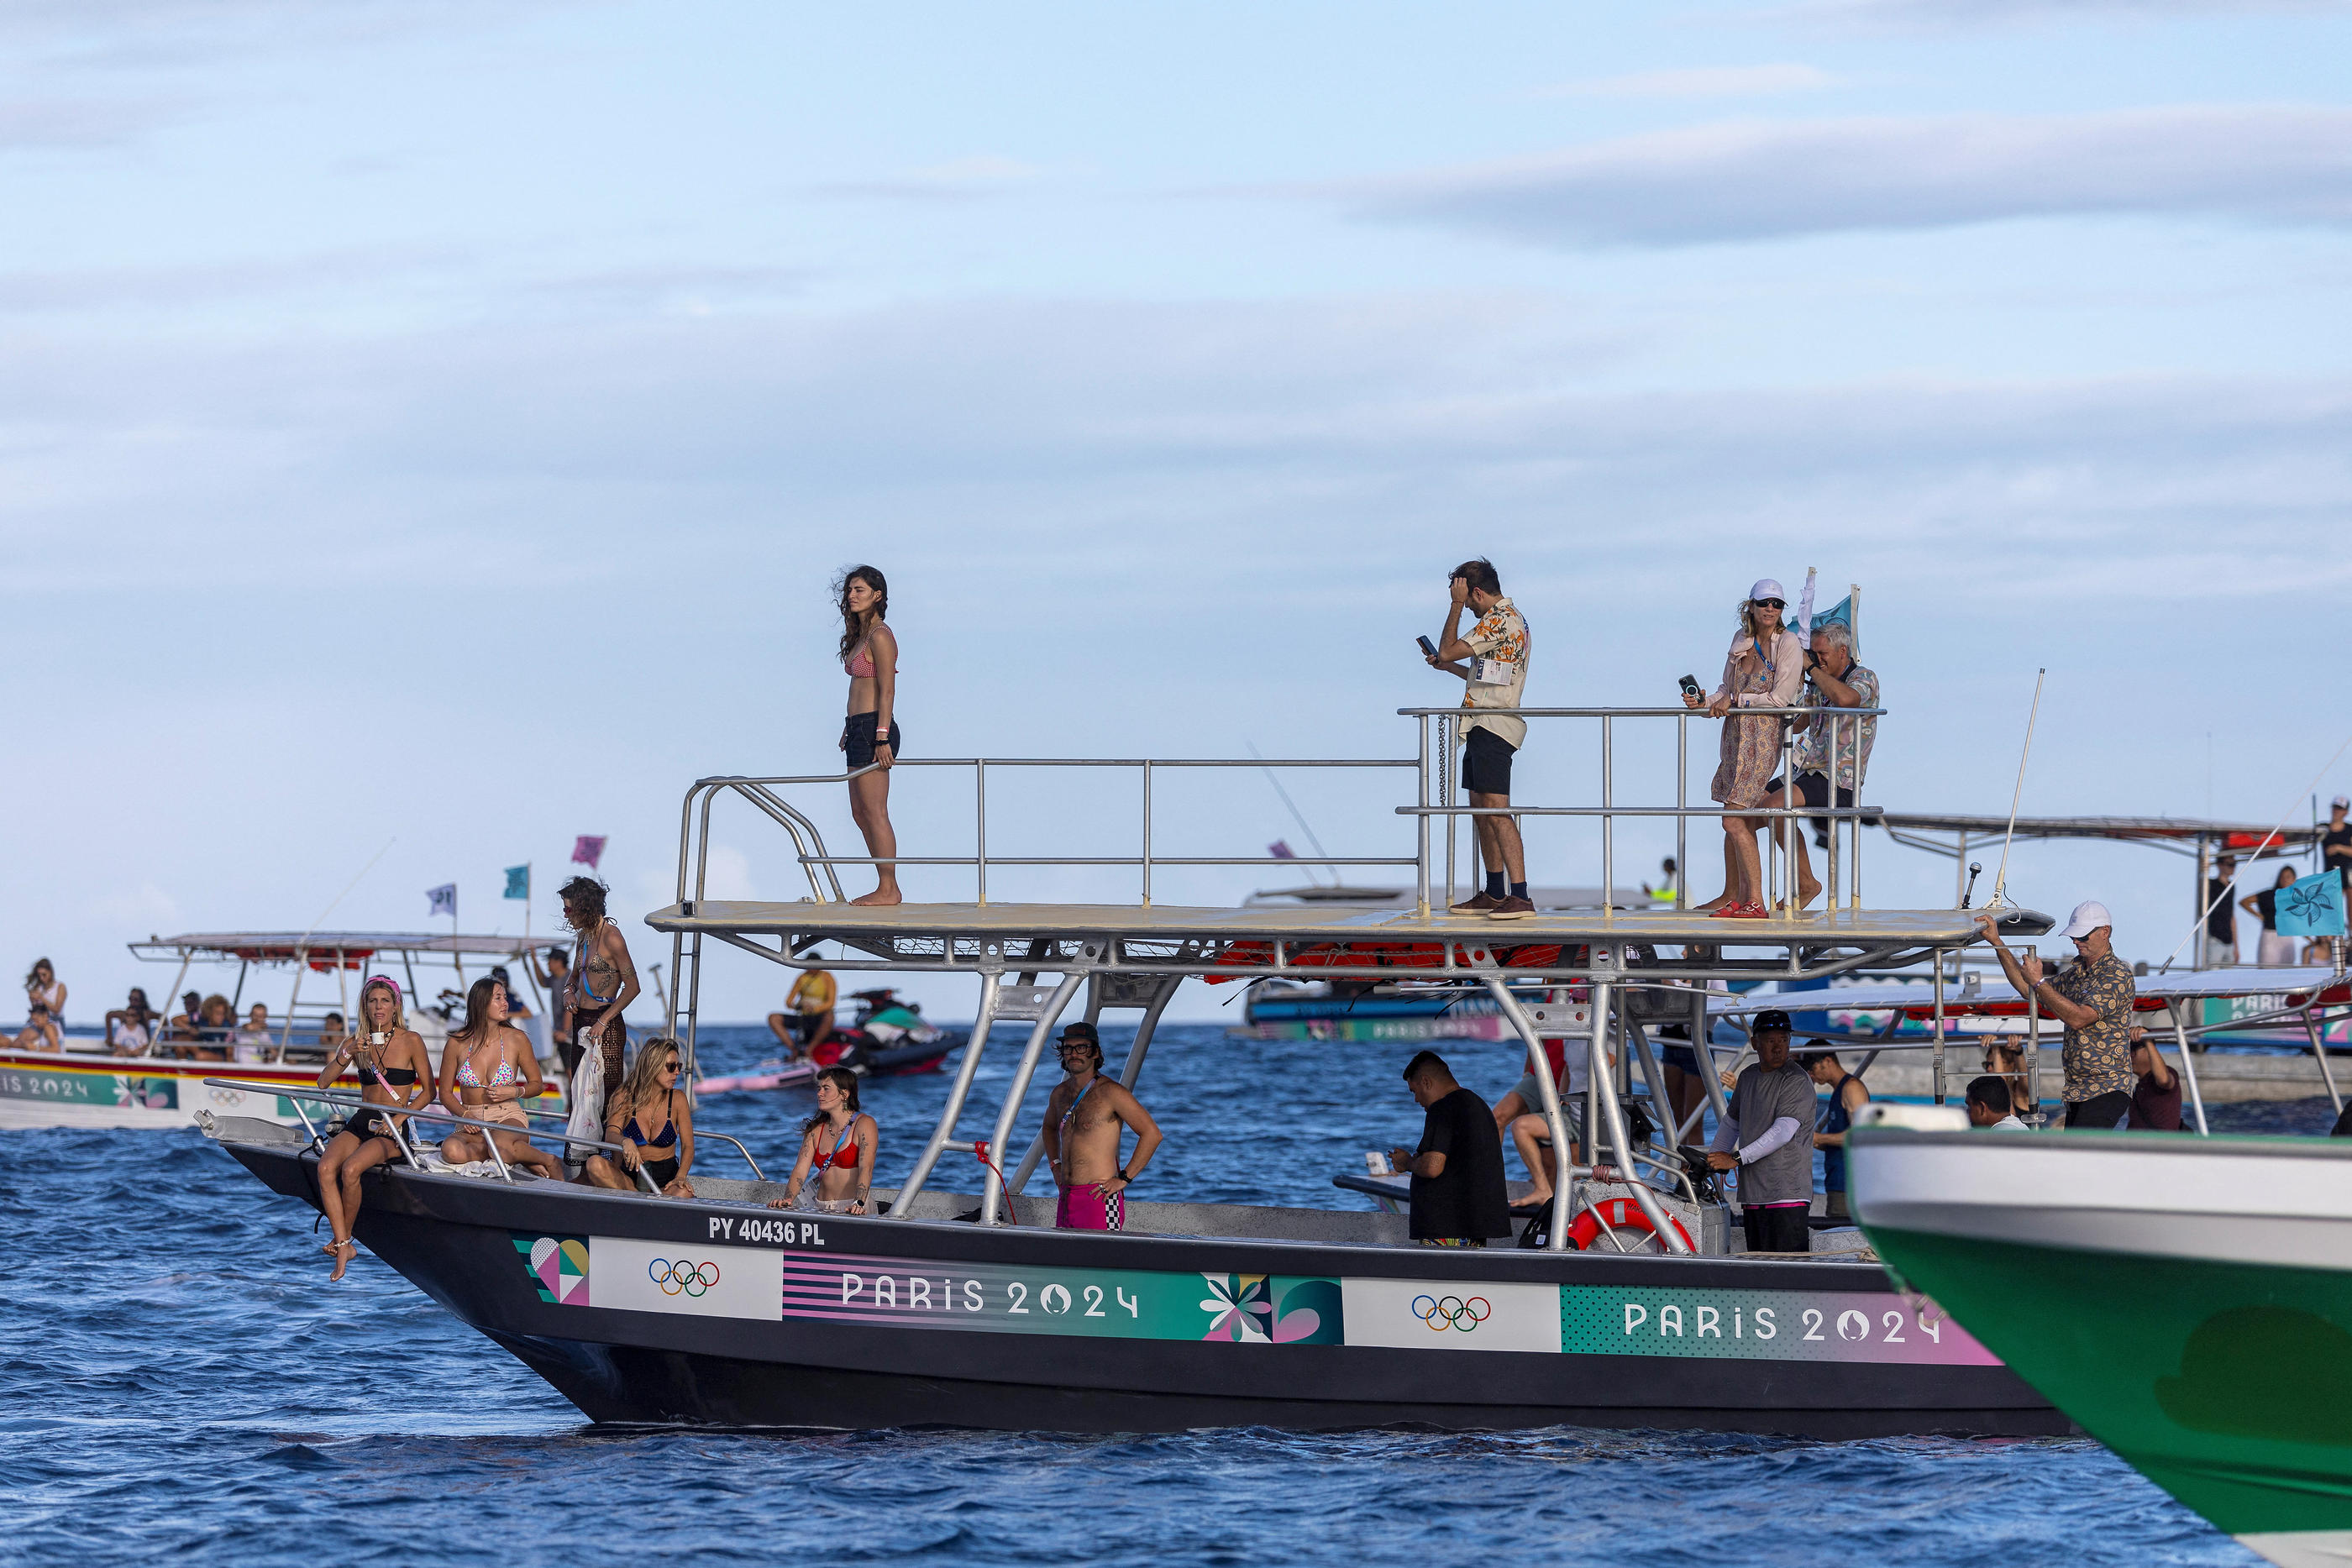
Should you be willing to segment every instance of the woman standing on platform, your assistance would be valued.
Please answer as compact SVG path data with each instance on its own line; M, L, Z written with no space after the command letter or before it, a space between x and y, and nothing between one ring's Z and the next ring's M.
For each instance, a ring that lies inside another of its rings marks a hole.
M898 643L887 623L887 592L885 576L868 564L849 568L835 583L844 625L838 653L850 681L845 724L840 744L852 777L848 782L853 815L872 857L877 858L877 887L852 902L867 905L898 904L903 898L895 875L896 838L887 813L888 773L901 747L901 734L894 715Z
M1803 688L1806 650L1795 632L1782 626L1785 594L1777 580L1757 580L1738 608L1739 629L1727 657L1721 685L1705 702L1686 689L1685 706L1725 719L1717 768L1710 786L1710 799L1732 808L1761 807L1768 784L1780 765L1783 719L1770 716L1732 716L1735 708L1792 706ZM1726 885L1722 895L1695 907L1727 918L1767 918L1757 832L1773 826L1774 819L1726 814Z

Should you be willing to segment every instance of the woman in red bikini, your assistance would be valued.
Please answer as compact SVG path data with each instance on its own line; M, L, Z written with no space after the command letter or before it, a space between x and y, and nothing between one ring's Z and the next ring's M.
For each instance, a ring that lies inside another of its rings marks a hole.
M887 581L877 569L861 564L846 570L835 584L844 626L838 652L850 682L845 724L840 743L849 772L874 768L848 780L853 816L877 866L877 888L852 902L870 905L898 904L903 899L895 874L896 839L887 811L888 773L901 747L902 736L894 716L898 643L885 619L887 610Z
M818 1072L815 1082L817 1113L804 1124L803 1144L783 1198L772 1200L767 1207L828 1213L866 1214L878 1141L878 1124L860 1111L857 1077L849 1070L832 1066Z

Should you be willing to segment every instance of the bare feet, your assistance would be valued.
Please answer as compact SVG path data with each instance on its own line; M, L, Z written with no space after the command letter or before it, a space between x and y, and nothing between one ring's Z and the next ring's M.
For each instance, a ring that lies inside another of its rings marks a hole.
M1727 892L1703 903L1685 906L1688 912L1709 913L1731 901Z
M356 1244L351 1239L329 1244L325 1249L335 1258L335 1263L329 1282L336 1282L344 1278L346 1270L356 1255Z
M904 902L900 892L895 887L880 888L850 901L853 904L870 906L895 905Z

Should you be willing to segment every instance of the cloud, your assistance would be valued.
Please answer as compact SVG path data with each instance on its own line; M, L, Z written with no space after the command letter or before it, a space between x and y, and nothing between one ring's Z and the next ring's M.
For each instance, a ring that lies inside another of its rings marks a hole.
M130 142L161 126L186 118L192 107L187 100L154 99L54 100L0 103L0 150L109 147Z
M1528 243L1562 246L1678 246L1858 230L1916 230L2011 219L2083 214L2181 214L2267 222L2340 224L2352 219L2352 109L2282 107L2185 107L2075 116L1969 115L1724 124L1622 139L1538 157L1402 177L1343 192L1363 218L1486 231Z
M1729 67L1709 67L1666 69L1577 80L1538 90L1537 97L1585 97L1622 99L1694 99L1768 95L1816 89L1832 85L1837 78L1817 68L1797 63Z
M824 183L813 187L814 193L838 197L917 201L966 200L1002 193L1036 182L1045 173L1042 168L995 154L974 154L874 180Z
M2239 19L2254 13L2327 15L2352 11L2352 0L1803 0L1775 14L1787 19L1822 22L1865 30L1914 30L2080 21L2165 21L2210 16Z

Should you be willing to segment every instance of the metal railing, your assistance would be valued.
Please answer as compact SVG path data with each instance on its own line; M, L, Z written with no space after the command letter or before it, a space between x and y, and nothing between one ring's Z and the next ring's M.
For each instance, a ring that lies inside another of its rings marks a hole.
M1396 710L1420 726L1420 800L1396 812L1418 820L1416 904L1424 915L1432 905L1430 821L1440 817L1446 821L1444 901L1452 903L1456 822L1486 816L1598 819L1601 829L1601 883L1604 912L1613 893L1614 825L1618 818L1673 818L1676 831L1675 909L1685 908L1689 865L1686 824L1691 818L1760 818L1775 824L1763 876L1767 902L1795 902L1796 837L1802 819L1827 817L1831 828L1822 885L1825 910L1861 909L1860 828L1879 808L1836 806L1839 752L1846 724L1884 716L1885 709L1802 706L1736 708L1720 719L1688 707L1622 708L1512 708L1412 707ZM1478 807L1455 802L1450 763L1465 719L1474 716L1529 720L1581 719L1598 721L1600 747L1599 803L1595 805ZM1716 801L1695 807L1689 800L1689 727L1694 720L1720 724L1748 717L1782 719L1780 778L1791 796L1796 790L1795 747L1800 734L1812 720L1827 716L1828 790L1826 806L1730 807ZM1622 806L1615 803L1614 724L1619 719L1673 719L1676 726L1675 804L1672 806ZM1841 827L1851 848L1841 862ZM1851 903L1841 902L1842 886L1851 885Z

